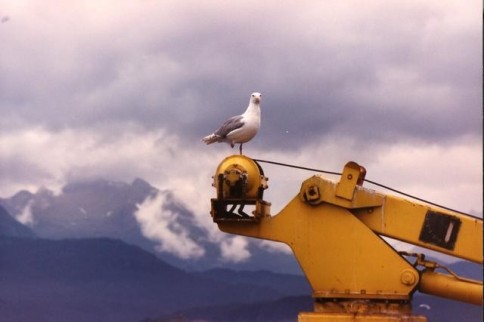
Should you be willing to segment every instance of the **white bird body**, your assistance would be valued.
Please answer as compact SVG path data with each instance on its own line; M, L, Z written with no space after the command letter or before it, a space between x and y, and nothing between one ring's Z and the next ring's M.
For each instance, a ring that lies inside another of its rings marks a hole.
M220 128L213 133L203 138L202 141L208 144L224 142L228 143L232 148L236 144L240 144L240 152L242 155L242 144L251 140L257 133L260 127L261 122L260 111L261 94L256 92L257 93L252 93L247 109L242 115L234 116L225 121Z

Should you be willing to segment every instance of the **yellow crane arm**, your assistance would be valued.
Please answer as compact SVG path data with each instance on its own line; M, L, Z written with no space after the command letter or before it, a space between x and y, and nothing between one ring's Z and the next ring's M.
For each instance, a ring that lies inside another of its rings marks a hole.
M361 173L367 173L364 169L352 161L345 166L340 182L336 183L318 176L309 179L304 182L301 189L303 195L311 204L328 203L340 206L349 210L361 221L373 231L378 234L430 249L477 263L483 263L483 241L482 234L483 230L482 219L464 215L444 209L418 203L393 196L380 194L370 189L365 189L358 183L358 179L362 182Z
M415 290L476 304L482 304L482 282L469 280L435 272L436 265L419 257L418 264L426 268L421 272L401 254L391 247L381 236L386 236L474 262L482 264L482 219L467 216L454 212L379 193L362 187L366 170L354 162L348 162L338 183L319 176L313 176L302 183L299 193L275 216L270 215L270 203L263 200L263 192L267 187L267 179L258 163L249 158L241 155L235 155L222 160L213 178L218 197L211 199L212 206L211 215L221 231L229 233L286 243L291 248L312 288L315 301L315 314L300 315L299 321L353 321L353 317L363 312L370 317L368 321L389 321L387 316L402 315L402 321L427 321L424 317L411 315L410 301ZM252 213L247 213L245 206L254 207Z

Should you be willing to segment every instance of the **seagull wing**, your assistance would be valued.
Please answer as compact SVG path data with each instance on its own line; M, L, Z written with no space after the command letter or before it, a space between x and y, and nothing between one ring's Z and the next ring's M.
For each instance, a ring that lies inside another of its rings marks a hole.
M240 116L236 116L232 117L223 123L222 125L214 134L221 137L225 137L231 132L242 127L244 123L242 115L238 115Z

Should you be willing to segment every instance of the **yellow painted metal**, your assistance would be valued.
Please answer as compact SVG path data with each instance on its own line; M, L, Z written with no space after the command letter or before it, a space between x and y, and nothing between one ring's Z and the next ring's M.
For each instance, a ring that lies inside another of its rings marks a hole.
M367 170L353 162L348 162L338 183L319 176L314 176L304 181L299 192L279 214L271 216L269 212L270 204L262 199L261 189L268 188L261 168L252 160L244 156L235 155L227 158L220 164L214 177L218 198L212 200L212 213L220 230L229 233L286 243L293 251L312 288L315 301L315 312L300 313L298 322L327 321L392 321L425 322L425 317L412 315L410 308L411 295L417 289L423 292L482 305L482 282L471 281L433 272L429 268L421 274L404 258L379 237L386 236L482 264L482 220L446 210L379 193L361 186ZM224 207L229 204L243 205L256 204L253 220L242 220ZM241 179L247 187L247 199L237 200L231 193L231 187L240 183ZM229 200L219 200L227 195ZM218 211L222 217L215 216Z
M393 238L460 258L478 263L483 263L483 238L482 240L483 230L482 219L472 217L453 212L447 210L416 203L393 196L384 196L382 206L354 211L355 215L366 225L376 233L385 236ZM429 211L434 211L451 216L460 222L459 232L453 249L449 249L419 240L419 235L424 224L426 215ZM375 195L370 192L364 191L370 195Z
M356 209L381 206L384 201L384 196L373 191L369 191L361 187L362 186L352 185L350 181L346 183L346 187L340 188L344 185L341 181L337 183L333 181L326 179L318 175L316 175L303 182L300 192L300 199L314 206L323 203L328 203L348 209ZM347 192L349 186L354 189L352 192L350 198ZM345 197L338 197L337 192L338 190L340 194L344 193Z
M218 222L219 228L225 232L287 243L292 249L306 276L313 289L313 296L320 298L336 298L409 299L409 295L416 286L419 280L418 272L404 259L385 243L346 209L328 204L323 204L316 207L309 205L296 196L278 215L271 217L264 217L256 224L249 224L241 225L235 222Z
M351 161L346 164L340 181L337 186L335 195L338 197L343 198L348 200L352 200L354 192L356 186L361 184L367 171L356 163Z
M478 263L483 263L483 223L482 219L464 215L444 209L410 201L405 199L379 193L371 189L367 189L355 184L354 175L359 172L350 161L351 167L345 168L341 180L337 183L319 176L314 176L303 182L301 190L301 199L313 205L328 203L348 209L373 231L378 234L396 239L453 256ZM461 223L455 245L452 249L446 248L420 240L419 236L425 222L425 218L429 210L450 216ZM353 176L351 180L347 179L348 174ZM348 192L353 189L352 193Z
M218 192L220 190L218 176L223 175L224 177L222 191L223 189L223 196L231 197L230 187L234 185L238 182L240 176L246 176L247 181L244 193L244 198L249 199L257 199L259 190L261 186L265 189L267 186L266 179L261 172L261 170L256 162L249 158L243 155L233 155L226 158L219 164L214 177L214 185Z
M477 305L483 305L483 286L482 281L475 281L467 279L461 280L453 276L431 271L433 270L425 270L421 275L421 281L419 285L419 291L425 293L447 298L461 301Z

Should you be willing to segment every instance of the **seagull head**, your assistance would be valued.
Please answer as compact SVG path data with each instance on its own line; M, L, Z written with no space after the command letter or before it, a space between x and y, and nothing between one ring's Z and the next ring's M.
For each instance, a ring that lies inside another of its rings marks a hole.
M260 103L261 99L261 93L255 92L251 94L251 101L249 102L256 104Z

